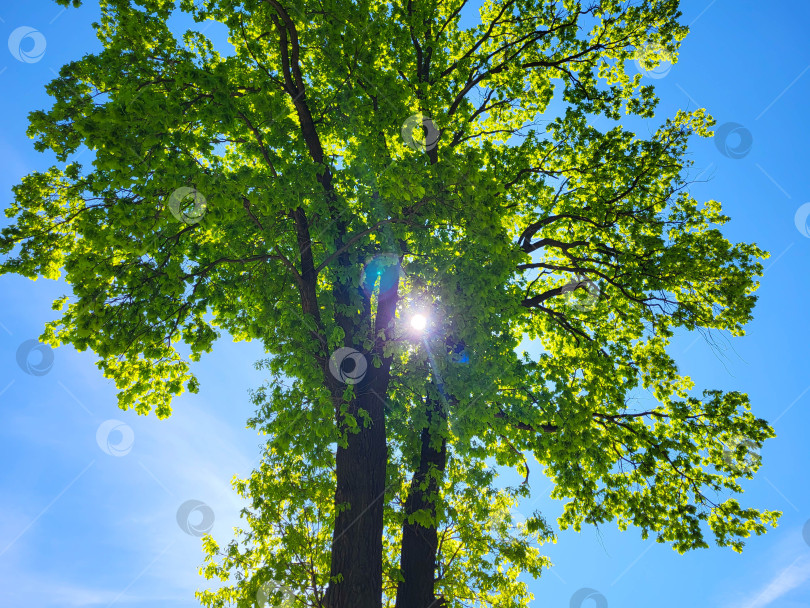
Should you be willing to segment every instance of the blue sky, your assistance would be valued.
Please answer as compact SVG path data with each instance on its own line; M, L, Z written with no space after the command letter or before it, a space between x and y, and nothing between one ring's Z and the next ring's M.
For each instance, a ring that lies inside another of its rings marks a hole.
M696 140L689 153L695 162L692 192L698 200L719 199L732 220L723 230L733 240L752 241L772 253L759 292L759 303L745 338L719 340L713 347L696 334L677 336L672 351L696 386L748 392L756 413L772 422L778 436L762 450L763 465L755 479L745 484L744 503L785 512L779 528L749 541L743 555L717 548L680 555L630 529L621 533L612 525L560 533L558 543L542 548L556 565L530 586L538 605L565 608L578 589L594 588L609 606L792 608L810 605L810 548L801 531L810 518L810 486L807 482L810 379L808 371L810 234L802 211L810 200L807 97L810 92L810 48L805 44L810 5L802 1L762 3L723 0L683 1L684 23L692 25L678 62L667 72L647 76L658 88L660 120L682 108L706 107L720 125L737 123L726 140ZM203 383L199 394L178 398L171 419L144 418L116 409L114 386L94 367L92 355L63 347L53 352L52 366L29 356L29 374L16 362L19 348L40 334L45 322L54 318L50 303L66 291L61 283L7 276L0 279L0 357L0 529L0 606L197 606L192 592L207 583L195 574L203 558L198 537L181 530L176 515L182 504L189 510L200 500L211 508L191 515L191 524L207 528L223 543L229 541L241 507L229 484L233 475L246 475L257 462L261 438L244 426L252 411L247 391L263 382L252 363L263 354L257 343L238 343L223 338L195 369ZM0 47L0 206L8 206L11 187L29 172L49 166L53 158L35 152L25 133L27 112L51 105L43 88L62 64L98 47L90 26L99 9L92 3L68 11L47 0L29 0L0 6L0 38L16 40L29 33L22 46ZM536 466L531 474L536 497L520 506L527 514L536 507L553 519L562 506L547 498L549 487ZM601 605L591 598L582 607Z

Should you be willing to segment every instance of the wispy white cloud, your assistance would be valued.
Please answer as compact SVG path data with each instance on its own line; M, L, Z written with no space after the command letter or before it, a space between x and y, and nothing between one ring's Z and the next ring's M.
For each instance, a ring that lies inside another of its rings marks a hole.
M129 595L123 595L117 590L71 584L55 584L52 580L44 578L28 578L25 582L29 589L24 593L18 594L16 599L21 601L20 605L31 605L32 600L38 606L102 606L147 603L166 604L171 603L175 604L184 602L188 603L191 598L187 594L175 593L165 593Z
M247 475L257 463L260 439L255 432L229 424L206 402L196 403L189 400L178 404L172 417L163 421L131 421L136 431L136 448L124 458L131 474L118 488L122 493L136 485L148 494L148 500L137 500L116 515L116 528L108 530L107 540L120 551L133 551L132 560L144 566L164 550L169 539L176 541L158 563L148 569L137 583L120 598L131 602L146 588L185 593L186 601L193 600L194 589L217 586L200 577L197 570L203 563L200 539L182 532L174 517L180 504L189 499L201 500L211 507L215 515L214 526L211 532L218 541L227 543L233 538L232 527L240 525L239 511L245 504L231 487L230 480L234 474ZM123 584L129 582L127 576L119 579ZM118 484L114 477L110 483Z
M751 599L747 603L743 604L743 608L763 608L771 604L791 591L799 587L810 579L810 557L804 556L800 556L792 563L778 574L758 593Z
M200 539L182 531L176 520L177 507L188 499L200 499L211 507L216 515L212 533L223 544L233 538L232 527L240 524L239 512L243 504L229 484L232 475L246 476L257 463L262 437L244 427L245 413L219 412L213 399L186 399L178 404L171 419L159 421L116 410L114 401L98 399L89 391L74 390L92 409L96 417L70 411L70 416L38 425L31 423L30 442L53 435L66 437L60 447L65 455L98 459L96 465L78 485L40 519L0 561L0 606L26 605L39 607L74 606L199 606L193 595L196 589L217 587L219 583L205 580L197 572L203 561ZM24 528L59 490L23 497L0 491L0 550ZM95 441L98 421L114 417L133 427L135 440L132 452L118 458L103 453ZM75 550L65 564L56 564L52 558L38 559L40 552L55 545L58 551ZM84 492L86 513L78 517L72 514L79 504L64 500L77 497L75 490ZM42 452L55 459L58 450L50 448ZM70 469L56 479L69 478L76 473Z

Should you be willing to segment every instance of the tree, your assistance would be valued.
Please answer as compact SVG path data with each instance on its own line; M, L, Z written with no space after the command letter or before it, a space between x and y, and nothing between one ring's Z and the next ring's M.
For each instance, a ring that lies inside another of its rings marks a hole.
M74 293L53 304L63 315L46 327L42 340L94 351L105 376L115 379L120 407L168 417L173 396L199 388L190 367L225 330L236 340L262 340L272 383L253 394L258 411L253 424L269 435L263 463L238 489L250 502L247 530L224 551L209 537L204 572L232 583L199 596L207 606L269 602L342 608L526 605L528 594L516 573L538 574L547 563L530 541L554 538L541 513L515 524L509 509L529 489L528 455L538 459L555 485L552 496L567 500L560 527L616 521L622 529L632 524L681 552L715 543L741 550L745 538L775 524L779 513L742 507L734 496L760 463L751 457L774 430L751 412L746 394L707 391L697 397L666 348L676 330L724 330L739 336L751 317L763 252L753 244L728 242L718 227L728 220L715 200L700 204L688 193L688 138L709 135L713 120L702 110L679 113L652 129L657 97L630 65L674 61L685 32L675 0L576 2L496 0L481 5L479 26L461 27L467 0L412 0L390 3L296 0L181 0L183 10L225 25L233 51L222 55L202 33L189 31L177 39L166 23L175 5L167 0L103 0L97 32L105 50L65 65L48 88L54 106L31 114L29 134L65 166L31 174L17 186L2 239L3 272L66 279ZM505 490L494 483L498 466L525 471L526 483ZM630 400L643 388L656 399L655 407L634 410ZM82 145L95 153L90 167L68 160ZM527 337L543 345L537 357L516 352ZM625 124L631 120L650 128L648 139L637 137Z

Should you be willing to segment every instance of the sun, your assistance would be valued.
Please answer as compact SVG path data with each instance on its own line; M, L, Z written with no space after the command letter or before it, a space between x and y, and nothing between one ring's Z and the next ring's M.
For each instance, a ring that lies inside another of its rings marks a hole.
M415 314L411 319L411 327L418 331L422 331L426 328L427 322L427 318L420 314Z

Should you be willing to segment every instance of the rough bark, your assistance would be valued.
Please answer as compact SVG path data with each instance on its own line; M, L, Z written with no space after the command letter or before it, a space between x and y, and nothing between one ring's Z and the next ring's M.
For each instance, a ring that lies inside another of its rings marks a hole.
M379 608L381 604L382 574L383 497L385 489L386 445L383 411L383 402L370 392L357 396L348 411L356 416L358 408L366 409L372 420L371 426L349 436L347 446L338 448L336 458L336 481L335 504L342 510L336 517L331 555L331 577L341 576L341 581L330 583L326 596L326 606L330 608ZM371 384L381 388L387 381L387 374L379 374Z
M441 601L434 594L438 544L438 533L436 524L425 527L415 521L411 523L406 519L403 525L402 536L400 570L404 580L399 583L396 598L396 608L439 608ZM412 479L405 507L406 518L422 509L428 510L435 521L436 511L435 503L439 490L439 480L445 469L447 456L446 439L443 438L439 447L430 439L447 426L447 417L443 399L427 399L428 425L421 431L421 449L419 466Z
M367 377L355 386L355 397L349 405L348 412L357 419L361 431L347 433L347 445L338 447L336 455L336 481L335 504L338 509L333 534L330 575L332 580L327 591L325 605L329 608L381 608L382 590L383 519L387 449L384 413L384 397L387 393L390 374L391 357L383 357L382 348L385 339L378 338L374 350L383 362L378 369L369 363ZM388 331L394 318L398 295L398 267L390 267L382 274L381 283L391 287L380 291L377 304L377 314L373 324L374 335L379 336L380 331ZM368 413L370 424L364 424L360 409ZM360 319L360 326L365 325L367 319ZM364 316L371 314L366 306ZM341 298L350 296L344 292Z

